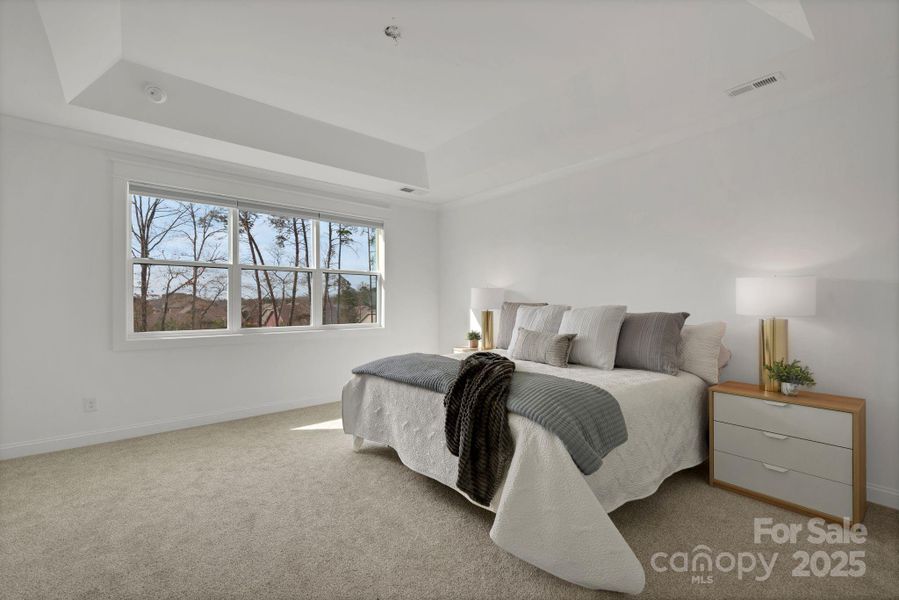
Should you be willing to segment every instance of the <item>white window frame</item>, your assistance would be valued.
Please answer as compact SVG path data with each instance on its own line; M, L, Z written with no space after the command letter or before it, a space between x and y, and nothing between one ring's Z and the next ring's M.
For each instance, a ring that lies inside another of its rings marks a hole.
M274 194L268 189L247 184L241 179L215 178L216 186L206 186L207 191L199 191L193 185L195 177L172 177L172 173L136 167L132 164L114 162L113 209L115 229L112 236L121 242L115 244L122 256L113 258L115 277L123 285L114 285L113 299L116 322L113 347L117 350L164 348L174 345L200 345L279 338L292 338L296 334L341 335L337 332L379 331L385 329L385 226L383 220L374 215L363 215L323 210L314 206L327 198L315 198L300 190L290 195L288 204L281 193ZM228 311L227 328L172 331L135 332L133 328L133 266L142 263L193 267L224 268L228 270ZM158 191L159 196L223 207L228 210L229 258L227 262L215 263L185 260L141 259L132 255L131 238L131 189L134 185ZM308 272L312 278L311 325L247 328L241 326L241 273L247 269ZM240 263L238 212L244 210L310 219L314 225L310 256L311 265L307 267L244 264ZM322 220L378 228L377 271L320 269L319 225ZM377 305L377 323L323 324L323 278L326 273L378 276ZM242 194L248 189L254 191L253 200L245 200L238 196L222 194L217 190L230 185ZM294 201L311 200L303 208ZM334 199L327 204L340 204L340 200Z

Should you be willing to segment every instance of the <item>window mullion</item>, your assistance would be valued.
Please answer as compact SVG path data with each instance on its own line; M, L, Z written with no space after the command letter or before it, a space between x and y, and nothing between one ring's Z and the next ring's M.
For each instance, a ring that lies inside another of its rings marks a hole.
M372 276L376 276L380 275L380 271L368 271L345 269L322 269L323 273L342 275L349 275Z
M237 332L241 329L241 272L239 266L239 220L237 208L229 208L229 235L228 300L228 331Z
M377 251L378 287L377 300L378 306L377 321L379 325L384 326L385 322L384 315L386 301L385 280L385 249L384 230L382 228L377 230L377 238L376 243Z
M285 272L312 273L315 271L314 270L306 267L296 267L276 265L254 265L241 263L237 265L240 270L253 270L266 271Z
M216 268L225 268L227 263L186 260L160 259L150 258L133 257L130 259L133 264L143 264L161 266L185 267L190 268L195 267L215 269Z
M310 299L311 323L312 327L320 327L323 323L323 309L322 305L323 291L323 274L320 262L320 220L316 219L313 222L313 248L310 254L311 262L314 267L312 289L312 298Z

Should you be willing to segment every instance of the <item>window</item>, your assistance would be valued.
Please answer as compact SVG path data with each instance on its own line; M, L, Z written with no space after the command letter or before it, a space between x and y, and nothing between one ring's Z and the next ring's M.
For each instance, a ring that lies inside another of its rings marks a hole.
M378 323L378 229L374 227L359 226L322 220L320 224L320 261L324 275L323 308L323 324Z
M283 216L246 210L238 210L239 232L239 248L241 300L241 326L245 328L298 326L310 326L312 322L312 307L314 271L310 267L313 263L311 253L316 222L311 219L293 216Z
M134 183L129 185L130 227L130 252L128 263L132 291L129 309L130 334L137 337L206 335L220 333L250 333L262 330L376 326L382 324L382 226L377 223L191 193L165 190Z

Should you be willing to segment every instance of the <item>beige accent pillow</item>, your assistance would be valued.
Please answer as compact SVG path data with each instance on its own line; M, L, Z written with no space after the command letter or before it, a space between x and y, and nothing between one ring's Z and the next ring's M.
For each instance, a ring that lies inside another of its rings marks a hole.
M718 365L719 371L725 367L729 362L732 357L732 352L722 343L719 350L718 361Z
M680 369L696 375L709 384L717 384L719 379L719 359L722 347L722 340L726 330L726 322L710 322L694 325L684 325L681 331L681 339L678 349L678 363Z

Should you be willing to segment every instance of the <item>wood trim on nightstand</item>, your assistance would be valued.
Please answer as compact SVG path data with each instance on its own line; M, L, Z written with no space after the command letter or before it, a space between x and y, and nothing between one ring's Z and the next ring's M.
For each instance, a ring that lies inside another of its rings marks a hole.
M801 391L795 396L790 396L777 392L767 392L761 389L755 384L728 381L709 388L710 393L715 392L727 393L760 399L778 401L824 409L855 413L863 411L865 406L865 400L860 398L818 393L806 391Z
M853 522L858 522L863 520L867 505L866 486L866 409L863 401L859 411L853 415Z
M709 481L710 485L732 491L794 511L840 523L843 517L825 514L815 510L715 479L715 393L720 393L805 406L821 409L851 413L852 420L852 523L863 521L867 505L866 490L866 408L864 399L803 391L796 396L789 396L776 392L767 392L752 384L729 381L708 388L709 455Z

